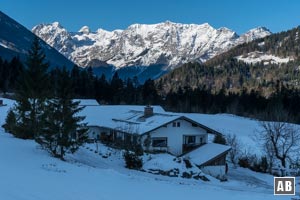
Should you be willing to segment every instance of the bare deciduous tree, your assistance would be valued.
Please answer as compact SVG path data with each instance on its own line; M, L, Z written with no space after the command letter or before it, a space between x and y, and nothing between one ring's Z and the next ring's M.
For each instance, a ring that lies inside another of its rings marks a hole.
M226 140L228 145L231 146L231 149L228 154L229 156L230 161L235 165L233 166L236 166L238 162L238 159L241 154L241 147L240 143L235 134L230 134L226 136Z
M271 156L275 156L281 163L282 167L286 168L286 161L287 159L291 159L291 155L299 150L300 138L300 134L299 132L294 125L282 122L262 122L261 124L262 128L263 128L258 137L262 143L265 149Z

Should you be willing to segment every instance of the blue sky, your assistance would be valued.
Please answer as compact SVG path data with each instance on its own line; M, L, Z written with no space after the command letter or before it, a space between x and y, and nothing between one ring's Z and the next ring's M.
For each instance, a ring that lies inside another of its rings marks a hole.
M278 32L290 29L296 26L300 25L300 0L247 0L249 1L236 0L151 0L146 1L140 0L108 0L0 0L0 7L2 11L22 24L26 27L30 29L35 25L42 23L48 23L58 21L66 28L70 31L77 31L84 25L88 25L95 32L99 27L107 30L124 29L134 23L156 23L168 20L181 23L193 23L200 24L206 22L216 28L225 26L241 34L252 28L259 26L264 26L268 28L273 32Z

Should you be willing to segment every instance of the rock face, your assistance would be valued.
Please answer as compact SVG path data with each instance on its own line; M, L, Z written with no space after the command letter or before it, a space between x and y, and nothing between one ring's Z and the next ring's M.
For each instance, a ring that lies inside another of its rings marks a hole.
M240 36L233 31L227 28L223 28L215 29L208 24L183 24L167 21L165 22L151 25L141 24L134 24L123 30L107 31L99 28L96 32L91 32L87 26L82 27L78 32L69 32L57 22L50 24L41 24L34 27L32 31L46 42L78 65L83 67L90 66L94 67L105 66L112 66L116 69L125 68L132 66L141 67L140 72L144 70L149 66L160 66L160 70L169 70L189 61L195 61L202 62L239 44L269 35L272 33L265 28L260 27L252 30Z

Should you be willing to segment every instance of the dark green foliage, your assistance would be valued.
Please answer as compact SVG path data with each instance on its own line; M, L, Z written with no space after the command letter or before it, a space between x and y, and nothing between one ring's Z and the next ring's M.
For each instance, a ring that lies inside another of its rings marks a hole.
M35 99L40 99L44 100L45 99L49 96L49 92L48 90L50 86L49 84L48 75L48 71L49 63L46 62L46 58L45 55L40 46L39 39L36 37L33 42L31 49L29 50L26 64L27 68L26 69L23 73L22 85L19 85L19 90L22 90L19 92L28 92L27 94L28 98Z
M15 130L16 121L17 123L16 116L16 115L12 109L10 110L9 110L8 114L5 120L5 124L3 125L3 129L4 128L6 132L10 133L14 133L15 132L14 128Z
M150 79L148 79L148 81L147 79L142 87L142 95L144 103L144 104L149 105L153 104L158 101L158 97L157 90L155 86L154 81Z
M216 134L213 141L215 143L221 144L225 145L226 144L226 140L224 136L220 134Z
M123 156L124 156L125 164L126 164L126 168L133 169L141 169L143 165L142 159L135 153L130 151L126 150Z
M10 92L16 89L17 82L20 78L20 74L21 74L23 70L23 66L21 62L18 57L14 57L10 62L6 61L7 60L3 61L0 56L0 91L4 92L2 93Z
M43 123L43 129L40 135L37 139L38 142L54 156L63 159L66 152L74 153L87 139L87 135L86 134L87 130L86 125L81 123L84 118L77 115L84 107L79 107L79 102L73 102L73 95L72 82L67 71L64 69L57 75L57 83L58 87L55 91L54 97L47 101L47 105L45 111L43 115L44 122Z
M26 64L27 68L23 72L17 87L16 94L16 107L17 121L15 129L13 134L17 137L25 139L31 139L35 137L40 133L42 125L41 123L42 121L41 117L44 110L46 97L49 97L49 83L47 70L49 65L45 61L45 55L41 49L38 37L33 42L32 46L28 53L28 56Z
M77 114L84 108L79 106L79 102L74 102L73 81L65 68L63 70L55 69L48 73L48 63L45 62L45 55L41 49L38 38L35 38L29 51L25 69L19 71L21 74L15 90L16 105L14 109L9 112L4 127L6 131L11 133L17 137L25 139L34 139L39 143L53 155L63 159L66 152L74 153L87 139L86 133L87 129L85 124L81 123L84 118ZM89 80L93 81L93 77L90 70L84 73ZM19 66L17 58L10 62L15 66ZM92 90L92 85L87 86ZM13 82L9 85L13 87ZM1 80L2 83L6 81ZM52 84L50 86L50 79ZM1 59L0 64L1 67Z

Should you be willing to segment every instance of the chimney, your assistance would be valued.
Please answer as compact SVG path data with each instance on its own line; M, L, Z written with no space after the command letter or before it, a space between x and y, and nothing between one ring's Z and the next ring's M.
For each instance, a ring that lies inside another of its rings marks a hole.
M153 115L153 107L152 107L149 105L147 105L144 109L144 116L145 118L150 117Z
M3 106L3 100L0 100L0 106Z

